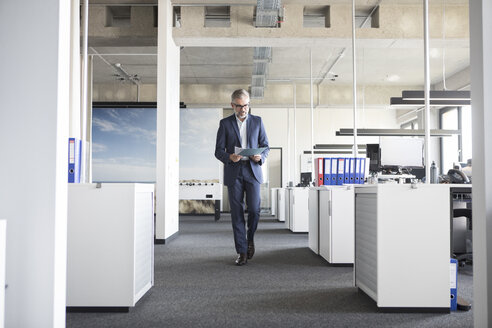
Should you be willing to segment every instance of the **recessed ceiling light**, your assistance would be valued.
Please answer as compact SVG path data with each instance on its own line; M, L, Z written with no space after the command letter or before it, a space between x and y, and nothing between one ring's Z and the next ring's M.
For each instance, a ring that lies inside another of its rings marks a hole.
M400 78L399 76L395 74L390 74L392 75L387 75L386 77L386 81L393 82L395 82L399 80Z

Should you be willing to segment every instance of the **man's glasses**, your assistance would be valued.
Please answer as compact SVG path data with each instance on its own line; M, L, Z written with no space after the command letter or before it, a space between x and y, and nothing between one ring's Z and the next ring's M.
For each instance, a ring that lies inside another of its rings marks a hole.
M235 108L238 109L249 108L249 105L251 104L248 103L244 105L240 105L238 104L232 103Z

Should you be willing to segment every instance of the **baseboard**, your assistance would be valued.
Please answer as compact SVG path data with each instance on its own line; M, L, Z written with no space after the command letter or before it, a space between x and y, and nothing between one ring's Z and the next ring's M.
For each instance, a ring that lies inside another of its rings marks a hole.
M333 267L352 267L355 265L352 263L331 263L325 260L327 262L328 266Z
M67 306L66 308L66 312L77 313L128 313L129 311L129 307L91 307L71 306Z
M387 313L450 313L450 308L448 307L409 307L411 308L405 307L378 307L378 312Z
M165 244L170 242L176 238L177 238L179 234L179 230L172 235L167 238L163 239L159 239L155 238L154 240L154 244Z

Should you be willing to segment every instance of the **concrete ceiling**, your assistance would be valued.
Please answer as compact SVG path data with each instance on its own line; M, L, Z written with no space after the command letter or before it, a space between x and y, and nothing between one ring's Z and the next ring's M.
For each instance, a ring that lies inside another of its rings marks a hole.
M272 62L268 65L267 84L292 81L299 83L310 83L310 53L312 53L312 74L314 83L352 84L352 56L350 48L346 48L344 56L337 60L344 47L323 45L310 48L306 47L273 47ZM358 83L381 85L423 85L423 42L419 40L389 40L384 44L371 44L362 40L357 46ZM181 84L242 84L246 86L251 84L253 48L241 47L181 47ZM127 81L121 81L114 64L118 64L129 74L137 77L142 84L155 84L157 73L157 50L156 46L122 47L98 46L89 48L89 53L93 55L94 61L93 73L94 83L131 83ZM460 40L456 42L431 42L431 83L439 83L443 78L443 69L447 78L469 66L469 49L468 40ZM172 3L178 5L223 4L246 5L256 5L256 0L177 0ZM91 5L146 5L157 4L157 0L140 1L120 0L92 0ZM325 0L283 0L283 4L326 4ZM383 3L408 4L422 4L421 0L387 0ZM375 6L378 0L356 0L358 6ZM468 3L467 0L446 0L446 3ZM350 0L331 0L330 3L346 3ZM444 0L431 0L430 3L440 4ZM338 77L326 73L331 66L331 72Z
M277 47L272 49L272 60L268 67L267 83L275 83L293 79L298 83L309 83L310 73L310 51L312 51L313 83L352 84L352 57L350 49L346 49L345 54L331 70L338 78L328 74L324 80L322 79L343 49L326 47L306 48ZM186 47L181 49L181 84L251 84L253 48L233 47ZM423 85L423 49L415 48L364 48L357 51L358 83L385 85ZM91 54L101 54L94 56L94 83L118 83L117 71L109 64L118 64L131 75L138 75L142 84L155 84L157 73L157 47L96 47L89 50ZM469 66L469 50L466 46L455 48L431 48L431 83L437 83L443 79L443 68L447 77Z

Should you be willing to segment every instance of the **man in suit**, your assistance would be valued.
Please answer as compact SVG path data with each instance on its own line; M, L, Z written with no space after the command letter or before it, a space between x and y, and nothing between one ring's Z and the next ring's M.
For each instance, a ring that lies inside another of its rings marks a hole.
M215 154L216 158L224 163L224 183L228 188L232 224L236 251L238 255L235 263L240 266L246 264L248 259L252 258L255 252L254 235L258 224L260 213L260 185L263 181L261 166L267 158L269 150L268 140L262 120L259 116L249 115L249 93L242 88L233 92L231 96L231 105L235 114L221 120L217 134ZM254 148L267 147L265 151L259 155L247 157L235 154L235 147L246 148ZM244 194L246 194L246 202L248 210L247 231L245 226L244 209Z

